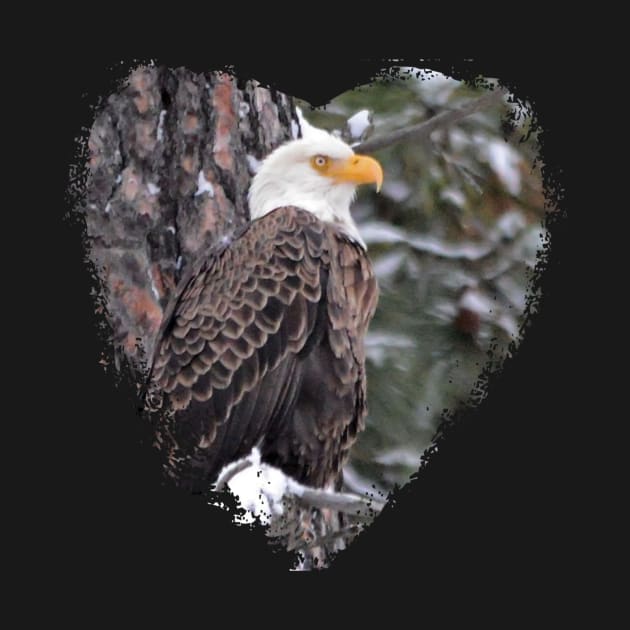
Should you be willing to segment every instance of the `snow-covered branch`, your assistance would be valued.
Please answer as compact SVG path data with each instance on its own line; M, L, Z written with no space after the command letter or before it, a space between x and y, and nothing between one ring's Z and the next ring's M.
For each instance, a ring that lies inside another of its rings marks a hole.
M470 102L459 109L444 111L421 123L400 129L368 139L353 147L356 153L368 153L379 150L404 141L417 140L427 136L437 129L447 127L476 112L487 108L501 101L505 93L502 89L495 89L489 93Z
M353 494L313 488L305 486L296 482L292 481L289 486L292 494L299 497L301 501L311 507L323 508L327 508L348 514L352 514L356 516L372 516L376 513L380 512L384 506L383 502Z
M306 486L287 476L280 470L261 461L259 452L256 447L249 455L228 465L221 471L214 485L214 490L220 492L228 486L242 506L249 511L252 517L259 517L262 523L267 523L273 514L282 514L285 502L295 502L306 508L329 509L349 515L360 520L369 520L384 508L384 502L373 498L356 494ZM244 518L246 522L252 519Z

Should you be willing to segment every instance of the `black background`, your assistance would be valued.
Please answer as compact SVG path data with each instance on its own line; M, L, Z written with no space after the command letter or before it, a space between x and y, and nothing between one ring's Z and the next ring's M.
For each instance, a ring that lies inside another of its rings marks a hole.
M232 526L230 514L207 507L203 501L175 495L161 488L130 385L116 383L97 363L104 346L97 333L80 225L63 217L71 209L67 191L70 165L76 161L77 139L94 118L90 106L116 88L116 80L127 75L134 58L114 56L98 59L94 55L72 54L60 61L57 74L37 73L38 85L52 94L46 130L55 138L27 149L50 154L36 180L46 194L35 187L27 192L38 208L38 232L45 242L31 267L22 259L20 278L31 279L29 297L36 309L37 353L27 352L27 436L20 444L21 469L35 470L35 476L19 473L28 484L23 496L36 513L31 535L45 542L40 565L71 576L74 593L113 583L133 586L191 584L203 592L252 578L259 589L298 579L289 573L290 558L284 553L271 553L262 533ZM477 409L466 412L451 428L419 478L397 494L394 504L324 573L302 579L332 582L343 586L397 584L407 580L430 581L447 588L455 581L486 581L508 587L532 574L540 585L575 560L569 540L572 527L569 509L580 493L578 439L585 424L579 417L581 393L577 375L583 372L575 345L576 295L583 280L574 272L574 197L569 186L572 120L567 98L573 62L565 57L514 60L495 54L470 61L404 57L404 64L430 68L461 78L496 76L519 97L530 100L544 133L542 156L563 217L551 224L552 248L541 284L542 300L515 358L491 378L487 398ZM368 79L391 63L382 58L325 57L320 49L317 56L293 67L291 55L244 60L235 56L155 56L156 63L202 71L233 63L239 78L256 78L318 105ZM46 459L27 456L36 447L44 448Z

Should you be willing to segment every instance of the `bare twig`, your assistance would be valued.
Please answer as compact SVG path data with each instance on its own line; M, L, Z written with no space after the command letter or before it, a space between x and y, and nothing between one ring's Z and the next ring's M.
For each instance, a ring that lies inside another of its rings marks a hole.
M373 152L403 141L416 140L427 136L438 128L445 128L476 112L487 108L499 102L503 97L505 93L502 89L496 89L483 96L470 102L459 109L442 112L419 124L396 130L392 132L366 140L353 148L357 153L366 153Z

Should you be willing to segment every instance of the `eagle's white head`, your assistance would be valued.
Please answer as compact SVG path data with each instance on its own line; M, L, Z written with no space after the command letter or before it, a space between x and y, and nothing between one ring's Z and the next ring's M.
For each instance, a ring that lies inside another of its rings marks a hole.
M249 192L250 219L255 220L282 206L292 205L313 213L321 220L335 223L356 241L365 247L349 211L358 185L374 182L379 190L383 179L383 172L379 163L370 157L355 154L349 145L324 130L309 126L303 138L287 142L276 149L263 161L252 182Z

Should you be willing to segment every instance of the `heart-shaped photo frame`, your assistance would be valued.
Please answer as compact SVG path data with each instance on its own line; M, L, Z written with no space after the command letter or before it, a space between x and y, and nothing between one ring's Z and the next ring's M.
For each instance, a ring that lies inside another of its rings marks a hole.
M454 409L481 401L486 379L516 350L536 300L531 278L549 239L544 224L549 205L545 200L535 119L531 108L491 79L467 83L416 67L390 67L371 82L339 95L322 108L233 74L146 65L133 68L127 80L98 107L90 130L85 196L77 207L86 222L89 257L96 269L98 307L111 334L112 354L102 358L105 369L116 372L123 363L134 369L164 480L186 494L203 493L210 506L226 506L240 525L263 526L273 543L296 553L295 569L324 568L379 514L393 491L410 481Z

